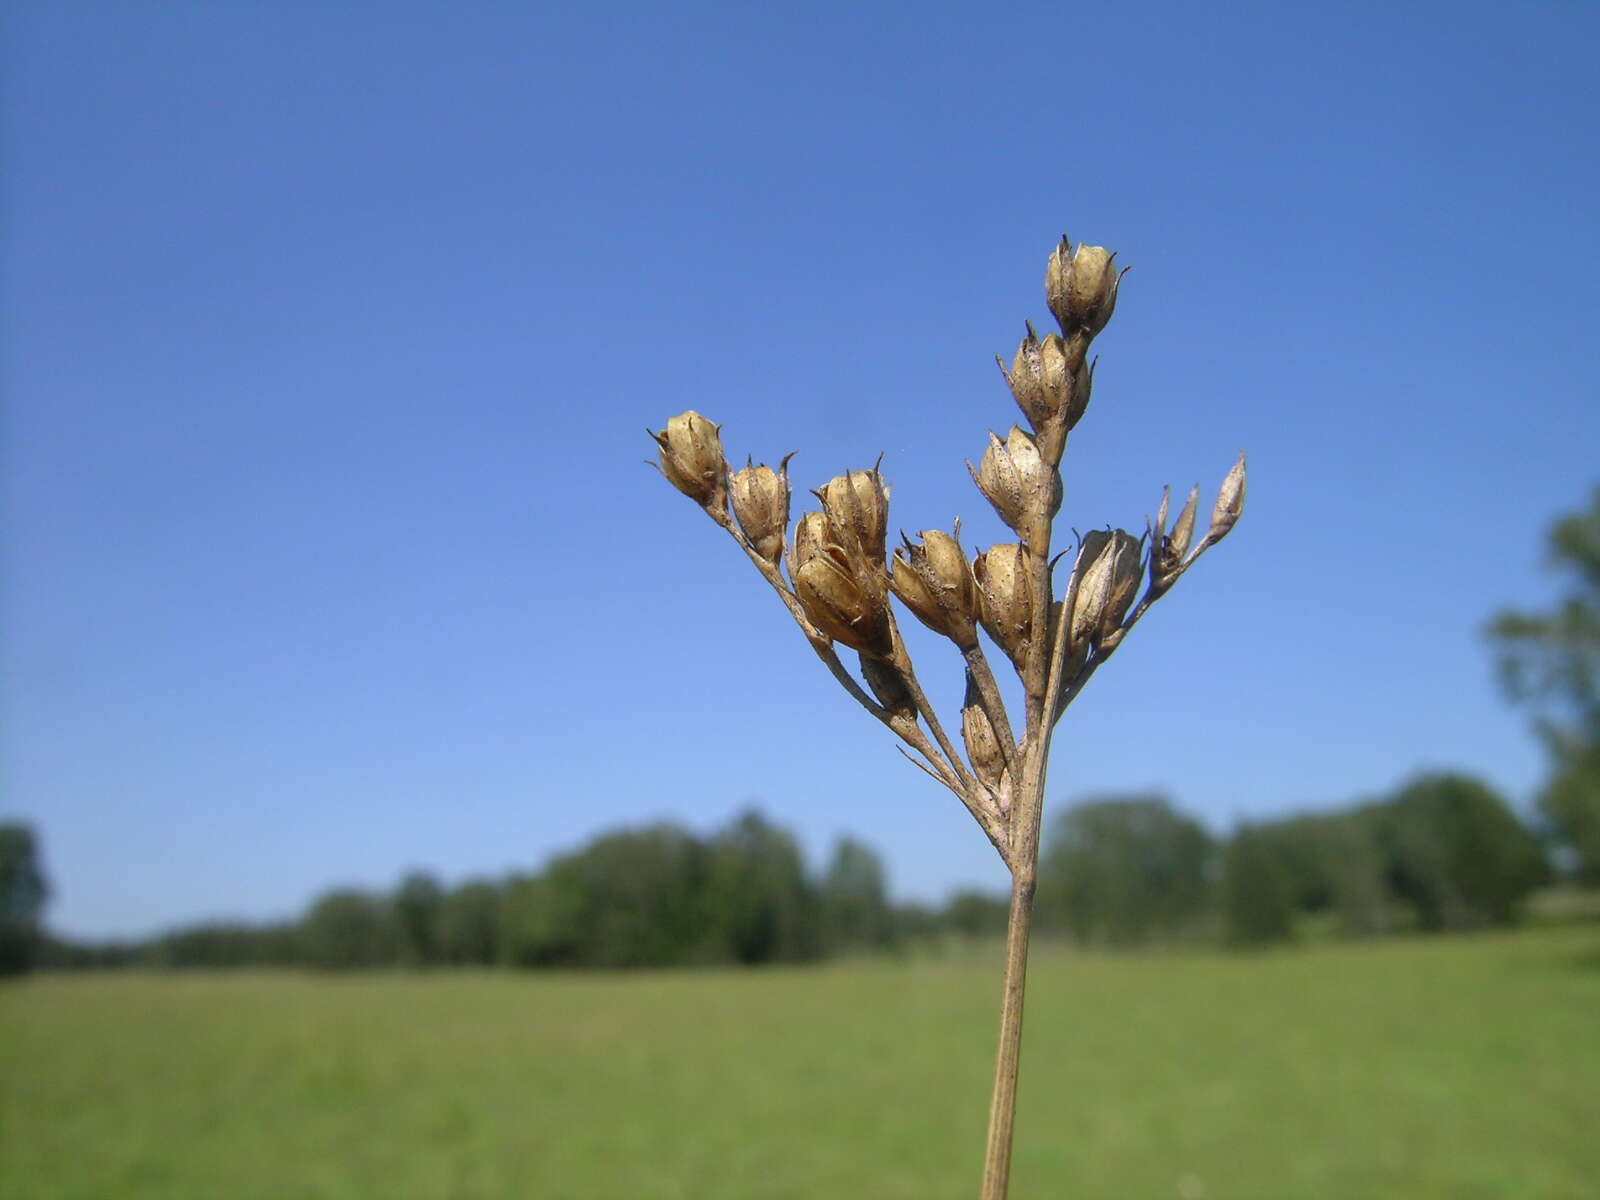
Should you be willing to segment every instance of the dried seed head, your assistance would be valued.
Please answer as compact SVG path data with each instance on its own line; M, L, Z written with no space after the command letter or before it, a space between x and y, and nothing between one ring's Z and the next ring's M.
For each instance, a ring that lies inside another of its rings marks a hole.
M990 720L982 704L979 691L969 677L962 713L962 737L973 771L979 780L997 793L1009 794L1009 787L1002 787L1003 783L1008 783L1004 752Z
M975 482L1006 524L1024 535L1040 521L1054 516L1060 506L1062 491L1059 473L1042 455L1037 441L1019 427L1013 426L1005 443L990 432L990 446L977 470L967 464Z
M978 612L978 594L972 572L956 537L941 530L929 530L921 532L923 543L918 545L902 535L903 546L894 551L890 585L896 595L929 628L950 638L964 649L975 644Z
M692 410L670 418L664 432L651 434L659 446L660 469L672 485L706 507L719 506L723 497L726 468L719 436L720 427Z
M1022 545L1013 543L993 546L974 560L973 571L979 594L980 618L984 628L1020 670L1026 659L1031 631L1032 606L1027 576L1027 557Z
M1246 457L1242 452L1239 458L1222 483L1212 517L1209 537L1212 542L1220 541L1232 528L1243 512L1246 487Z
M889 617L885 597L872 580L842 564L829 549L806 558L793 573L795 594L811 623L820 631L841 644L876 657L887 657L891 648Z
M852 471L837 477L815 492L846 549L858 552L869 561L882 565L885 558L889 491L876 467L869 471Z
M900 671L890 663L862 653L859 660L862 674L874 696L893 715L905 720L916 721L916 705L908 686Z
M1091 338L1101 331L1114 311L1120 276L1114 262L1115 254L1102 247L1079 244L1075 249L1064 236L1048 262L1046 286L1048 305L1066 335L1081 333Z
M776 473L766 465L748 466L730 476L729 488L733 512L745 534L761 556L776 565L782 557L789 516L790 491L787 473L787 456Z

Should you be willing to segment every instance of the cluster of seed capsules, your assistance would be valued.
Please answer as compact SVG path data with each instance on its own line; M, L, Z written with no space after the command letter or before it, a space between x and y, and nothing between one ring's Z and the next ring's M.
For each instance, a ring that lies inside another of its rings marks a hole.
M1170 488L1142 538L1120 529L1094 530L1079 539L1069 581L1059 599L1053 594L1050 536L1062 498L1060 464L1070 432L1087 410L1095 372L1086 350L1114 312L1121 273L1104 247L1071 244L1065 237L1049 259L1045 293L1061 332L1040 337L1030 325L1011 363L1000 367L1029 428L1014 426L1004 440L993 434L978 466L968 465L977 486L1018 540L989 547L969 560L956 531L929 530L887 552L889 489L877 467L840 474L815 491L821 510L803 513L790 534L789 462L732 469L724 458L719 426L693 410L673 417L655 438L662 475L734 536L787 604L814 647L864 704L917 749L938 777L962 795L977 791L987 812L1005 814L1020 755L1029 740L1043 737L1094 669L1115 650L1135 621L1205 550L1226 535L1242 513L1245 490L1244 455L1224 479L1206 533L1196 542L1197 487L1168 528ZM915 678L888 599L892 593L928 628L954 642L967 662L968 682L961 723L970 774L949 745ZM1019 743L982 653L980 627L1015 666L1028 698L1028 720ZM835 645L856 651L873 704L837 664ZM940 745L936 750L916 727L919 715Z

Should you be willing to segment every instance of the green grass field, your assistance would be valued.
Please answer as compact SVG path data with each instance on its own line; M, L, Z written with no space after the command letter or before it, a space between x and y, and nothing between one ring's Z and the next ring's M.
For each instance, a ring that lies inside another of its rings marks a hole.
M605 975L481 973L324 977L290 974L44 976L0 987L0 1197L109 1198L699 1197L964 1198L976 1194L999 986L997 960L987 956L907 963L851 963L820 968ZM1032 970L1013 1196L1027 1198L1585 1198L1600 1196L1600 929L1590 926L1501 935L1313 948L1248 958L1206 953L1087 955L1042 948Z

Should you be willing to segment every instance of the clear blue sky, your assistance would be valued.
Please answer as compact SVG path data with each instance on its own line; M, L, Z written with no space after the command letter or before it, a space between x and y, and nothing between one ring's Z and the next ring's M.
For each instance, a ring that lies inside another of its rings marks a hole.
M956 801L899 758L890 735L842 697L735 548L651 470L645 429L690 406L723 422L730 455L794 459L803 488L886 452L895 526L914 531L964 516L971 542L1004 540L961 464L1017 415L991 360L1045 313L1042 264L1060 233L1114 247L1132 267L1065 470L1067 524L1141 526L1165 482L1214 488L1241 447L1251 453L1250 507L1235 534L1160 605L1072 711L1053 762L1052 804L1102 790L1160 788L1213 825L1370 795L1427 766L1478 771L1525 804L1543 767L1523 719L1497 697L1479 627L1497 606L1545 601L1538 538L1600 475L1597 369L1600 8L1574 3L938 5L132 4L12 3L4 32L4 815L37 823L56 890L50 922L73 935L131 934L201 917L286 915L331 883L387 885L413 864L452 880L538 862L604 828L669 816L706 831L755 801L820 855L841 831L880 847L901 896L1003 881L998 859ZM928 638L914 646L937 700L959 699L959 662Z

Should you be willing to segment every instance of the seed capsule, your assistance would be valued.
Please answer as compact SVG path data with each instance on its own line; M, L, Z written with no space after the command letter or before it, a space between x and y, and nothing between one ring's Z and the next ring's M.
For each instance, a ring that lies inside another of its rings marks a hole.
M874 696L891 714L904 720L916 721L916 705L909 687L898 669L889 663L862 653L859 658L863 676Z
M890 586L903 603L929 628L951 639L964 649L975 644L979 602L975 580L957 538L939 529L921 532L922 544L918 545L903 536L904 545L894 551Z
M889 493L878 470L852 471L837 477L815 492L846 550L862 555L868 561L882 565L885 559Z
M1047 431L1056 430L1059 436L1049 440L1055 449L1046 456L1058 462L1065 433L1078 423L1088 406L1093 380L1093 366L1072 351L1060 335L1052 334L1040 340L1030 325L1009 369L1001 358L997 360L1015 399L1036 434L1043 436Z
M1064 236L1048 262L1046 284L1047 302L1066 336L1080 333L1091 338L1102 330L1114 311L1120 276L1114 264L1115 254L1102 247L1079 244L1075 249Z
M1021 544L999 544L979 555L974 561L973 571L980 599L980 618L984 628L1020 670L1026 659L1031 631L1032 606L1027 574L1027 556Z
M1095 530L1083 537L1075 569L1069 651L1113 636L1132 602L1143 572L1139 557L1139 540L1123 530L1107 531Z
M1242 514L1244 505L1246 485L1246 463L1245 456L1243 452L1222 483L1211 520L1210 541L1215 542L1221 540L1232 528Z
M726 470L719 434L720 427L692 410L670 418L664 432L651 434L659 446L661 471L677 489L707 507L714 507L725 496L724 485Z
M969 678L962 711L962 737L973 771L979 780L999 795L1009 799L1009 776L1006 766L1004 752L973 681Z
M745 534L760 555L776 566L782 557L789 516L790 491L787 473L788 456L784 458L777 473L766 465L748 466L730 476L729 488L733 512Z
M990 432L990 446L977 469L967 464L975 482L1005 523L1014 530L1025 535L1039 521L1054 516L1060 507L1062 491L1059 473L1043 456L1035 439L1019 427L1013 426L1006 443Z

